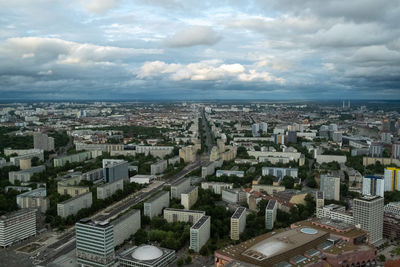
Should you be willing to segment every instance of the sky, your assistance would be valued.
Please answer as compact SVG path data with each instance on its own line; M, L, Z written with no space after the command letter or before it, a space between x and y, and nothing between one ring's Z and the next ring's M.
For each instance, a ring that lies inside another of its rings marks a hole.
M19 99L60 100L64 99L149 100L176 99L180 100L203 99L400 99L400 0L255 0L251 1L233 0L183 0L0 0L0 99Z

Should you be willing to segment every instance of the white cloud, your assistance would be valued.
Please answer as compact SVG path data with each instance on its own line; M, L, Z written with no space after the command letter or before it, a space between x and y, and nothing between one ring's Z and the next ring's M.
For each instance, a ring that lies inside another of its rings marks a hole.
M187 47L199 45L213 45L222 39L211 27L207 26L192 26L188 28L178 32L165 40L166 44L171 47Z
M48 70L46 71L42 71L38 72L38 75L52 75L53 71L52 73L52 70Z
M99 15L105 14L108 11L115 8L119 6L119 0L81 0L82 5L85 10L91 13L93 13Z
M282 84L286 81L282 78L279 78L275 77L269 73L267 72L257 72L256 70L252 69L247 73L243 73L238 76L239 80L242 81L247 82L258 81L273 82L277 82Z

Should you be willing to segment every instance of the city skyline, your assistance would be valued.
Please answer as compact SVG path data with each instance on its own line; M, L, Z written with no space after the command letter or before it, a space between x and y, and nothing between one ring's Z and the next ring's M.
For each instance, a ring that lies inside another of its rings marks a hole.
M399 1L328 1L325 7L320 7L318 1L297 2L285 1L228 1L223 2L173 1L76 0L67 2L43 0L34 1L0 1L0 22L3 27L0 33L0 90L3 98L30 99L250 99L355 99L398 99L399 91L400 58Z

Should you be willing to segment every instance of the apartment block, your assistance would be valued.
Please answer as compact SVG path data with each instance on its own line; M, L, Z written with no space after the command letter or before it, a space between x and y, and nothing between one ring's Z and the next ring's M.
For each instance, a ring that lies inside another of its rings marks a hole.
M233 189L233 183L214 182L202 182L201 185L202 189L211 190L213 193L222 195L222 190L227 189Z
M239 240L240 238L240 234L244 231L246 224L246 208L242 207L238 207L235 211L231 218L231 232L230 236L232 240Z
M324 192L325 199L330 200L335 200L339 201L340 199L340 177L336 177L331 175L321 175L320 178L320 191Z
M65 218L69 216L70 215L75 215L79 212L78 211L84 208L88 208L91 207L92 203L92 195L91 191L86 193L82 194L57 204L57 215L63 218Z
M45 213L46 211L50 206L50 202L48 198L47 197L46 188L39 188L37 189L31 190L16 196L16 201L18 206L23 209L28 208L32 209L36 209L36 208L40 210L40 212Z
M49 135L38 132L35 132L33 135L34 147L36 149L41 149L45 151L50 151L54 150L54 139L53 137L49 137L47 136Z
M184 207L184 208L188 210L197 202L198 196L198 188L197 186L195 187L191 187L189 188L185 191L181 193L181 203Z
M114 246L117 246L121 244L127 239L129 239L131 235L134 235L137 231L137 230L141 228L141 215L140 210L137 210L133 209L121 216L111 222L111 223L114 227Z
M298 169L296 168L287 168L269 167L263 167L262 170L262 175L271 175L279 178L283 178L285 176L290 176L294 178L297 178L298 176Z
M124 186L124 181L125 180L121 179L113 182L100 185L97 188L97 198L100 199L105 199L111 196L118 190L123 190Z
M272 199L273 200L269 200L265 211L265 225L266 229L273 229L276 219L278 206L278 202L277 201Z
M189 248L198 253L200 250L208 240L210 237L210 231L211 217L209 216L202 216L190 229L190 244Z
M180 179L171 184L171 198L181 199L181 194L186 191L190 188L190 179L185 177L184 177Z
M161 192L155 195L155 196L148 200L144 202L144 215L149 217L151 218L155 216L160 215L162 212L163 208L169 207L170 203L169 191L161 191Z
M33 209L23 209L9 213L0 216L0 246L4 248L9 246L15 243L25 239L36 234L36 211Z
M150 165L151 171L151 175L155 175L163 173L167 168L168 166L168 161L166 160L162 160Z
M189 210L177 209L169 208L165 208L163 213L164 219L166 219L169 223L174 222L185 222L194 223L198 221L201 217L205 215L205 211Z
M36 166L31 168L19 171L13 171L9 172L8 177L9 175L9 182L12 184L14 184L17 180L21 182L22 183L29 182L34 173L40 173L44 171L45 171L45 166L43 165L39 165L41 166Z

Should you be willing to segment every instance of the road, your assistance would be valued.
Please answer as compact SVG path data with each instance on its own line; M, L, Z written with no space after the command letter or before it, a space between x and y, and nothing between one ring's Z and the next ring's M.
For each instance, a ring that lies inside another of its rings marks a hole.
M128 209L144 200L148 197L157 192L162 190L165 184L173 183L174 182L185 176L197 168L201 166L204 162L198 160L193 163L186 166L183 170L169 178L164 181L164 183L158 186L147 192L143 192L139 193L136 197L132 197L134 194L128 197L121 201L110 210L106 212L108 214L104 215L105 211L104 210L93 216L91 218L95 220L97 219L106 220L110 218L114 217ZM72 227L67 230L68 232L59 240L46 248L41 254L42 254L39 258L40 262L37 266L46 266L59 257L68 253L75 248L75 236L74 227Z
M205 143L208 149L207 149L208 154L210 153L212 148L215 144L215 139L213 135L209 126L209 124L207 120L206 120L204 108L201 112L202 116L202 122L203 128L205 132Z

